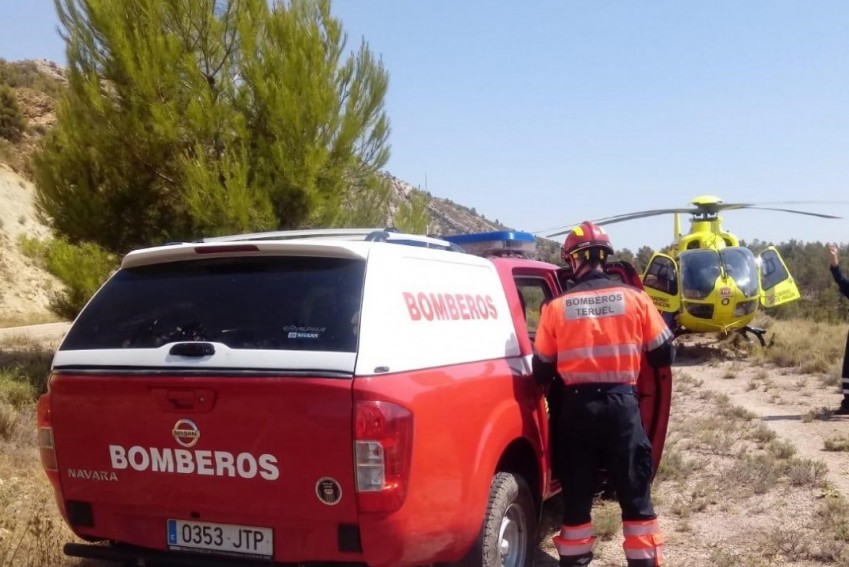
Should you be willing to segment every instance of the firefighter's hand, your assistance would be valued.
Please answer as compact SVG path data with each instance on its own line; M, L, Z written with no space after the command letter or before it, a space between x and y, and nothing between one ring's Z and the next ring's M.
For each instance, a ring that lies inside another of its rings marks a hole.
M832 244L828 244L828 252L830 260L830 266L834 267L838 266L838 248L836 244L830 243Z

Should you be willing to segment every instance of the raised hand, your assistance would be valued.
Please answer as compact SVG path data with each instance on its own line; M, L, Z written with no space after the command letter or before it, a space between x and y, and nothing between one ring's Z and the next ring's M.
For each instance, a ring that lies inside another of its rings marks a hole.
M830 266L838 266L838 248L836 244L830 243L832 244L828 244L828 252L830 260Z

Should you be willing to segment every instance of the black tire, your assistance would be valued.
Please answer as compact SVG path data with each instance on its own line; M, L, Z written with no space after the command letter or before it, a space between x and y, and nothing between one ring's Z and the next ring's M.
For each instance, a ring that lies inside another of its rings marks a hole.
M464 567L528 567L532 565L536 540L537 519L533 497L527 484L522 477L513 473L499 472L493 478L483 525L474 546L461 564Z

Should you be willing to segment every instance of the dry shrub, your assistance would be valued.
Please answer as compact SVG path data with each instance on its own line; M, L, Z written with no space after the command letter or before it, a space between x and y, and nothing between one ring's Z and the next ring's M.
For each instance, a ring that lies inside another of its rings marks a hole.
M739 429L737 424L730 420L726 419L721 416L711 416L695 420L697 429L694 438L700 443L713 453L723 455L730 454L732 448L739 439Z
M712 550L709 558L710 564L716 567L738 567L740 564L740 557L734 552L718 547Z
M49 377L52 358L54 353L54 349L31 339L18 338L2 342L0 350L0 381L6 380L26 384L32 387L34 394L43 393L46 389L46 384Z
M665 450L656 475L656 482L673 481L682 482L689 478L693 472L700 466L696 460L685 458L683 452L667 446Z
M781 468L774 456L767 454L755 454L753 455L744 455L733 464L726 476L729 485L739 487L745 490L750 490L755 494L765 494L777 485L782 475Z
M817 376L817 380L818 380L821 388L825 389L832 388L839 389L841 382L841 378L840 374L842 369L836 367L839 362L835 362L835 368L827 374L822 374Z
M788 459L794 455L797 450L793 444L787 441L778 439L774 439L767 444L766 449L769 453L778 459Z
M769 530L764 533L758 546L760 552L764 557L772 562L778 559L782 558L787 561L796 562L809 558L811 547L806 534L799 530L779 527L776 527Z
M12 567L37 567L58 566L66 563L62 548L67 538L67 534L54 518L52 518L43 507L33 511L30 517L23 526L12 524L5 528L5 537L0 538L0 565Z
M29 414L34 411L34 405L37 395L37 388L30 382L31 377L26 374L26 366L13 366L4 369L0 368L0 441L16 443L25 443L29 441L26 429L29 425ZM33 376L32 381L38 381Z
M829 492L825 497L819 513L826 527L827 531L833 533L836 541L840 542L844 545L849 544L849 505L844 497L838 493L834 492Z
M804 459L791 458L785 462L784 472L789 480L791 485L796 487L805 486L820 488L824 487L826 483L827 467L823 462Z
M715 505L718 501L717 496L719 489L713 480L701 480L690 490L685 493L679 494L671 507L671 511L676 515L682 518L686 518L694 514L705 511L711 505Z
M776 438L776 432L763 423L757 423L750 431L749 438L761 444L768 443Z
M14 436L19 417L18 412L14 407L0 399L0 441L9 441Z
M827 438L824 443L824 450L832 452L849 452L849 436L837 436L835 437Z
M826 421L830 420L833 415L833 410L825 407L821 407L816 409L808 411L802 417L802 421L806 423L810 423L815 420Z
M0 372L0 400L15 408L19 409L30 404L35 400L37 395L34 387L23 379Z
M721 406L720 410L722 415L727 418L745 421L750 421L756 418L758 415L740 406L732 405L730 404Z

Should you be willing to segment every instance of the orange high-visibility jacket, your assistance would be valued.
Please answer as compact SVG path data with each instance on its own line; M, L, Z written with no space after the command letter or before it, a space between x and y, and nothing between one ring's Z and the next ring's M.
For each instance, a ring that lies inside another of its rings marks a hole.
M556 364L557 372L566 385L593 384L597 383L636 385L643 352L656 349L672 338L672 334L648 296L641 290L608 280L594 280L588 285L580 285L555 299L543 309L535 340L536 355L544 362Z

